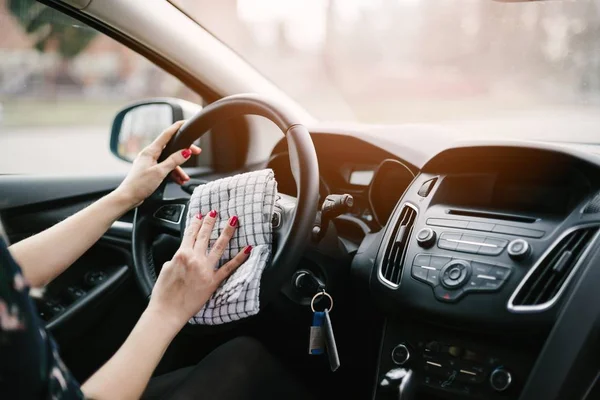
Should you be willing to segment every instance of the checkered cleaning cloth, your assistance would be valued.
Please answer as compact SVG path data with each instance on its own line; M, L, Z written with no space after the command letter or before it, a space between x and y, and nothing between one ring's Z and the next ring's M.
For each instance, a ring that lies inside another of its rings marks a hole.
M250 257L220 286L198 314L188 321L192 324L215 325L231 322L259 313L259 302L260 284L262 273L271 255L272 241L272 218L277 188L273 171L268 169L241 174L210 182L195 189L190 200L187 224L199 212L206 216L211 210L217 210L219 214L210 238L210 249L232 216L236 215L239 219L238 226L218 265L220 267L232 258L248 245L253 246Z

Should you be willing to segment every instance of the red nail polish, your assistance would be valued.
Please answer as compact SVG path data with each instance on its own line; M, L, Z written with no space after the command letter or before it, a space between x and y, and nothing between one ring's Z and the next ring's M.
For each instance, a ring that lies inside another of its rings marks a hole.
M210 210L209 216L213 218L215 218L217 216L217 212L216 210L212 210L211 212Z
M185 149L181 151L182 156L187 159L188 158L191 156L192 152L190 149Z
M233 216L232 218L231 216L230 222L229 222L232 227L236 226L238 222L238 218L237 216Z
M252 247L250 244L244 251L245 254L250 254L252 249Z
M201 213L197 213L195 217L200 220L201 218L202 220L203 215Z

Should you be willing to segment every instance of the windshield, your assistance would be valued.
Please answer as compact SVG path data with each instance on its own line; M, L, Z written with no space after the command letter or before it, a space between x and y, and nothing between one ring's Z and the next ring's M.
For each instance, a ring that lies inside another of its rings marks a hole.
M318 118L325 120L346 120L373 123L449 122L455 124L477 120L506 120L510 115L517 126L530 125L539 130L561 126L568 130L575 119L581 124L600 126L600 2L591 0L503 3L487 0L225 0L218 1L175 0L176 4L233 49ZM595 135L578 139L590 142L600 141ZM496 125L497 130L508 128Z

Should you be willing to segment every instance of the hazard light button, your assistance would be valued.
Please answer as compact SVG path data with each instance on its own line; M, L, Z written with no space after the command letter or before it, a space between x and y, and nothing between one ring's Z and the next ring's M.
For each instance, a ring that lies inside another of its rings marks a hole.
M445 302L455 302L460 299L460 297L464 294L463 289L450 290L442 286L437 286L434 290L435 297L439 300Z

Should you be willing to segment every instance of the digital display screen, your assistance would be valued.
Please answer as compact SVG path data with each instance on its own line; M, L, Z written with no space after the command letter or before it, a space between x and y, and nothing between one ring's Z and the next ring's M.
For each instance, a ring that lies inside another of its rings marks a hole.
M450 176L445 179L436 194L436 202L465 207L483 208L492 211L515 213L523 213L563 215L569 211L578 192L571 187L569 181L559 176L532 176L523 170L518 176L504 173L461 176Z
M355 170L357 171L353 171L350 175L350 184L354 185L363 186L368 186L370 183L374 175L374 171L370 170Z

